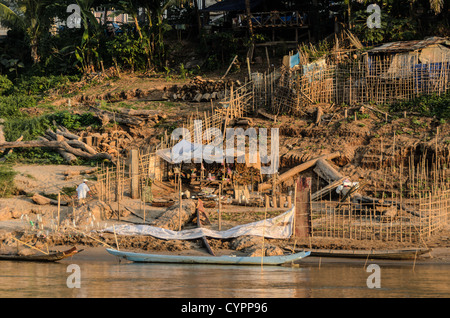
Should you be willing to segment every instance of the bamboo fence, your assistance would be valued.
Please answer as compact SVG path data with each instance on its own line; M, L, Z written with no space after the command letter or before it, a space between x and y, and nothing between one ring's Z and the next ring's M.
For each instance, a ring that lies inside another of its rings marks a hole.
M319 103L356 105L369 103L384 104L413 99L421 95L442 94L450 90L450 62L420 64L417 55L412 55L409 63L400 64L391 56L370 56L366 54L360 59L337 63L323 63L310 70L305 71L301 68L294 70L284 69L274 91L275 95L272 109L273 113L296 113L306 106Z
M379 207L372 203L362 203L349 202L342 204L332 200L311 201L311 237L345 238L352 239L382 241L415 242L426 239L447 226L450 210L450 190L443 190L435 193L429 192L422 192L416 200L404 200L408 203L403 205L406 209L398 209L396 214L390 216L383 214Z

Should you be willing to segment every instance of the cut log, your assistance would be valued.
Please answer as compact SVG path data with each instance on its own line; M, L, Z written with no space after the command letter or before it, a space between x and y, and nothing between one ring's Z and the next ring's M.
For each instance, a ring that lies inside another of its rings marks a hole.
M78 158L74 155L61 149L56 149L56 153L57 152L62 156L65 161L66 162L70 164L75 162L77 159Z
M162 115L162 112L159 110L153 110L141 109L135 110L137 109L132 109L122 108L121 110L120 108L120 113L125 114L131 116L147 116L145 117L151 116L155 116Z
M32 199L36 204L43 205L47 205L49 204L54 205L58 205L58 201L46 197L38 194L34 194L32 198ZM68 204L68 203L64 201L60 201L60 205L65 206L69 205Z
M264 117L272 120L276 120L276 115L273 115L268 113L261 109L259 109L258 112L258 114L262 115Z
M315 123L316 125L320 124L321 119L323 115L323 111L321 107L319 106L318 105L316 115L316 119Z
M316 165L314 171L316 173L323 179L329 183L331 183L337 180L344 178L344 176L335 169L330 163L323 159L319 159L318 161L317 159Z
M102 124L104 125L110 122L115 122L119 124L122 124L132 126L140 126L144 124L145 122L143 119L132 116L126 115L127 114L116 113L104 110L102 110L92 106L90 106L90 111L91 109L94 113L94 117L95 116L101 120L102 120Z
M339 151L334 153L330 154L319 157L308 161L295 167L280 175L277 179L275 185L277 185L291 178L292 178L299 173L304 171L312 167L316 164L318 160L322 159L329 160L334 159L340 156L340 155ZM271 182L267 183L259 184L258 189L261 192L269 189L273 187L273 182Z
M13 151L12 150L11 148L7 148L3 153L3 157L0 160L0 162L4 162L6 160L6 156ZM23 135L22 135L14 142L18 142L22 141L23 137ZM0 147L1 150L3 148L1 147Z
M87 169L75 171L69 170L65 171L64 174L68 176L75 176L83 174L90 174L94 173L98 170L97 167L95 167L93 168Z
M195 98L194 96L193 101L198 102L200 102L202 98L203 95L199 93L200 94L195 95Z
M73 147L81 149L85 151L90 154L94 155L98 153L98 152L91 147L81 141L77 140L68 140L67 143L68 144Z
M0 142L5 142L6 140L4 135L3 126L4 125L0 125Z
M70 140L81 140L81 137L72 133L68 132L69 131L64 131L60 129L57 129L56 132L57 135L61 135Z

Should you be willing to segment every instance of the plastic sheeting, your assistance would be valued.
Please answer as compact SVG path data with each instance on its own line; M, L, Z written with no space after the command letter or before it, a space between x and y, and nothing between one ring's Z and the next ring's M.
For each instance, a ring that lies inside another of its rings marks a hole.
M126 224L104 229L103 232L115 233L119 235L147 235L166 240L184 240L197 239L203 237L207 237L219 239L228 239L246 235L266 237L266 238L283 239L289 238L292 234L292 229L295 207L294 205L292 208L282 214L272 218L236 226L227 230L221 231L217 231L206 228L198 228L179 231L174 231L148 225L132 225Z
M166 161L172 164L175 164L183 162L187 163L194 162L200 162L204 160L209 163L216 162L223 162L224 153L222 148L217 147L210 145L204 145L197 143L192 143L184 139L183 139L171 148L164 149L156 151L156 154Z

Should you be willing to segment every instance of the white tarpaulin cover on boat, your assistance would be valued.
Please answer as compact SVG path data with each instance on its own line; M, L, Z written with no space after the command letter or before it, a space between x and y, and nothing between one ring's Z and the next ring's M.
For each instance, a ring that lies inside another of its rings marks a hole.
M179 231L175 231L147 225L130 225L126 224L104 229L103 231L112 233L114 232L119 235L149 235L160 239L171 240L169 239L182 240L197 239L203 237L207 237L219 239L228 239L246 235L257 236L263 236L268 238L281 239L285 239L290 237L292 233L292 226L294 217L295 205L284 213L273 218L236 226L227 230L221 231L217 231L205 228L198 228Z

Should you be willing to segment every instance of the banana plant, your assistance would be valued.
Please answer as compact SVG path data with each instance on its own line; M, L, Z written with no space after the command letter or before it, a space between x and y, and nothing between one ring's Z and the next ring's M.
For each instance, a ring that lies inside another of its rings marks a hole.
M93 69L95 64L99 62L99 52L98 54L99 38L100 28L97 20L91 11L94 0L76 0L77 4L80 8L81 24L84 30L81 40L80 45L76 46L74 53L78 63L82 66L78 68L80 68L83 73L86 73Z
M52 20L46 13L46 6L53 4L48 0L20 0L16 1L4 1L0 2L0 19L2 20L2 24L9 27L14 27L23 30L27 36L30 44L31 52L31 57L34 64L38 63L40 60L40 56L38 50L40 38L48 29Z

